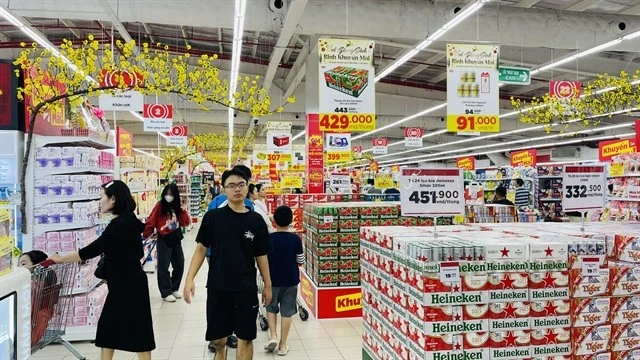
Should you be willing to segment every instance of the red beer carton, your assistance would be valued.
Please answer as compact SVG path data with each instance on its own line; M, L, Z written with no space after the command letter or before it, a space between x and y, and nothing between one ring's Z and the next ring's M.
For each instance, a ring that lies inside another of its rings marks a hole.
M411 324L419 328L426 334L453 334L471 332L484 332L489 331L487 315L487 305L459 305L455 306L429 307L430 306L420 307L415 313L410 308L408 317Z
M409 340L409 347L415 359L442 360L471 359L478 360L489 360L489 333L476 333L433 335L423 334L418 331L414 331L410 330Z
M531 272L529 276L530 297L530 301L566 299L569 299L569 272L565 270L566 271L540 272Z
M585 275L582 269L573 269L569 271L570 285L570 298L587 298L597 296L602 296L607 295L609 284L609 268L603 268L601 269L597 269L597 273L594 275Z
M610 345L610 349L615 352L622 351L630 350L640 348L640 322L631 323L612 325L612 335Z
M454 283L445 283L441 281L438 273L429 273L417 275L417 283L413 286L409 286L409 294L418 300L422 300L426 306L456 305L479 304L488 304L487 275L480 275L460 274L461 281Z
M571 344L571 329L567 327L568 328L557 328L535 329L531 330L531 342L532 354L534 358L543 357L564 356L571 355L572 351Z
M607 251L610 258L616 260L635 262L640 262L640 237L633 235L615 235L613 241L607 240Z
M608 321L612 324L621 324L628 323L640 320L640 295L635 295L633 296L611 298L611 310L609 313L609 317Z
M528 302L509 302L507 303L495 303L489 304L489 330L492 331L519 330L527 330L531 328L530 313L530 306Z
M572 360L611 360L612 358L612 353L610 352L604 352L595 354L578 355L574 355L572 356Z
M610 274L609 293L613 296L626 296L640 294L640 265L617 263L610 263L610 267L611 275Z
M609 342L611 338L611 332L612 330L611 325L596 325L598 326L579 328L572 328L571 331L572 346L574 354L579 356L586 355L590 355L608 351L609 347Z
M498 302L524 301L528 300L529 294L529 288L528 286L529 278L527 271L520 272L490 273L489 272L488 277L489 303Z
M571 299L571 322L574 327L587 327L609 323L609 313L611 309L611 298L607 297L595 297L597 298L581 299Z
M517 330L513 331L492 331L490 334L490 355L491 359L527 359L531 358L531 330Z
M530 314L533 329L540 328L563 328L571 326L570 313L571 308L569 300L544 300L542 301L532 301L530 304Z
M612 355L611 360L636 360L640 359L640 349L636 350L630 350L617 352L613 352Z

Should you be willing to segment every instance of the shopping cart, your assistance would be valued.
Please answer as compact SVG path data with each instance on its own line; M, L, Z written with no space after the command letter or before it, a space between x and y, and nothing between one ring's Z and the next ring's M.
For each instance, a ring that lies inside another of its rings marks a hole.
M268 322L266 316L266 310L264 307L268 304L261 304L259 307L258 318L259 324L262 331L267 331L269 328ZM297 297L296 302L298 309L298 313L302 321L307 321L309 316L308 312L301 303ZM258 271L256 281L258 288L258 295L260 299L262 297L262 293L264 289L264 282L262 277Z
M74 263L64 264L56 264L48 260L37 265L33 269L31 282L32 292L31 325L31 350L32 354L52 343L62 344L79 360L87 359L68 342L61 337L65 335L67 317L71 304L71 297L75 276L78 271L78 265Z
M158 241L157 236L151 236L143 240L143 242L144 256L141 265L144 266L150 261L153 260L153 251L154 251Z

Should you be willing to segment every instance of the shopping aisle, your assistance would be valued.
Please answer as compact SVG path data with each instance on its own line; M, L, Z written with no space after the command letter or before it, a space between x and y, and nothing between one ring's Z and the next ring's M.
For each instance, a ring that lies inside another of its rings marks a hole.
M182 299L175 303L163 303L157 288L155 275L149 275L149 282L157 348L153 353L153 360L178 360L213 359L214 355L208 351L204 337L206 327L205 312L207 266L204 264L196 280L198 286L194 303L187 305ZM264 352L263 347L268 333L258 330L258 338L254 343L254 359L283 359L298 360L309 359L352 360L361 358L361 319L315 321L313 317L303 323L296 314L288 342L291 350L287 356L283 357ZM71 360L76 359L63 346L52 345L33 355L33 360ZM194 239L198 228L194 227L185 237L183 244L186 258L186 267L188 267L195 244ZM99 360L99 349L89 343L73 343L89 360ZM133 354L117 352L115 360L133 360L138 358ZM235 350L229 353L228 360L235 360Z

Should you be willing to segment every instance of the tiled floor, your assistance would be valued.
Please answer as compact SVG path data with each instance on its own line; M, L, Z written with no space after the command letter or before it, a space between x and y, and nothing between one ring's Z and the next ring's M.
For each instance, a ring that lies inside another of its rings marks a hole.
M157 347L152 356L154 360L172 359L180 360L203 359L213 359L214 355L207 350L204 335L206 327L205 312L205 288L207 265L204 264L197 277L197 291L195 301L190 306L181 300L175 303L164 303L158 293L155 276L150 274L149 282L154 320L155 336ZM301 321L299 316L295 316L288 342L291 350L287 356L282 357L265 352L263 347L268 335L258 329L258 338L254 343L254 359L285 359L294 360L309 359L353 360L361 358L361 319L337 320L326 320L318 321L311 316L306 322ZM35 360L67 360L76 359L63 346L51 345L31 356ZM90 343L73 343L89 360L99 360L99 349ZM194 246L193 240L197 229L194 228L185 238L183 243L186 257L186 268L188 268ZM116 352L115 360L136 360L135 354L120 352ZM229 351L228 360L235 360L235 351Z

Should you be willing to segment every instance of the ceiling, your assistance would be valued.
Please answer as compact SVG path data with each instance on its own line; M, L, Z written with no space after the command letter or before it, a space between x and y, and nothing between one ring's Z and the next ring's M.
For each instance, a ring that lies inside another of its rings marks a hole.
M563 57L640 29L640 2L636 0L494 0L436 42L376 84L376 106L379 128L446 101L445 45L449 41L491 41L501 43L501 64L536 68ZM240 70L244 74L274 74L269 91L273 103L280 103L290 95L296 95L297 102L286 107L284 113L259 120L259 133L265 121L281 119L294 122L294 135L304 128L305 102L304 72L306 59L317 35L364 38L376 40L375 59L377 73L450 20L467 1L419 0L301 0L285 1L285 8L274 10L269 7L270 0L248 0ZM56 45L64 39L84 39L90 34L104 42L130 37L138 41L169 44L171 51L184 53L188 44L192 54L220 54L219 69L229 70L232 51L234 2L230 0L64 0L0 0L0 4L23 18ZM526 100L546 93L550 79L590 81L599 73L619 73L622 69L630 72L640 68L640 37L536 75L529 86L501 86L501 114L512 111L509 99L513 96ZM227 127L227 110L217 107L205 112L195 105L174 97L160 100L172 102L177 110L176 121L188 124L191 133L224 132ZM416 151L411 155L458 150L465 147L502 143L547 135L539 129L487 139L470 139L463 145L446 143L459 141L462 137L447 133L425 139L425 146L440 145L437 149ZM421 126L430 132L445 128L441 118L447 113L445 108L355 141L366 149L370 148L371 136L388 136L391 142L403 139L403 126ZM11 58L17 56L20 41L30 41L20 30L8 22L0 21L0 58ZM134 133L134 147L154 150L158 144L158 135L142 132L142 123L128 114L118 113L115 121ZM236 134L252 128L253 122L246 114L238 114L234 125ZM527 128L515 116L502 119L502 131ZM606 120L602 126L631 121L631 117L623 114ZM630 127L588 134L592 137L633 131ZM391 153L404 150L403 145L390 148ZM220 78L229 77L224 71ZM397 158L389 155L384 160Z

